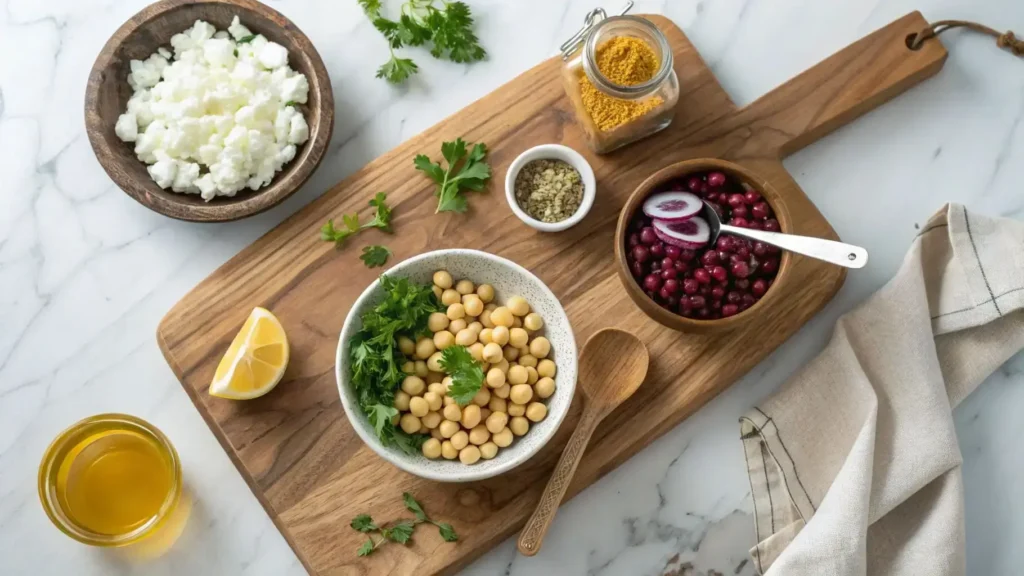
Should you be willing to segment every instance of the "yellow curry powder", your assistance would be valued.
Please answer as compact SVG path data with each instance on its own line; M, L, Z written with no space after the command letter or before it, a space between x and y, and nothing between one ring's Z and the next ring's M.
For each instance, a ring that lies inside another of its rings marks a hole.
M658 71L660 64L654 50L643 40L632 37L620 36L607 41L597 49L596 64L599 71L614 84L625 86L637 85L648 81L655 76ZM581 98L584 106L600 131L608 131L639 118L661 105L664 101L659 96L638 101L618 99L601 92L585 75L581 75L580 82Z

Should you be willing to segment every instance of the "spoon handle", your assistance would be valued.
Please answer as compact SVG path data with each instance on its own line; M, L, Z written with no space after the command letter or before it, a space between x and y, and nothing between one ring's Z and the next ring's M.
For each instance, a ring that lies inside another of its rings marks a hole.
M585 407L584 412L557 465L534 512L521 532L517 545L519 552L526 556L534 556L539 552L544 537L554 517L594 431L601 419L595 410L590 410Z
M844 243L819 238L774 232L756 230L726 225L721 225L721 232L743 237L762 242L796 253L848 268L862 268L868 263L868 253L864 248Z

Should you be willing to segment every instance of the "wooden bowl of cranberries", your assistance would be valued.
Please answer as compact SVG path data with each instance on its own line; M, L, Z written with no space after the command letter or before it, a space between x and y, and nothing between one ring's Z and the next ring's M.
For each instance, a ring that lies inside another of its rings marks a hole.
M666 327L681 331L700 333L723 331L737 327L780 294L771 288L782 280L789 267L789 254L775 247L725 234L710 242L708 226L701 216L702 200L707 200L718 213L722 223L771 231L791 231L790 218L782 198L765 180L739 165L718 159L693 159L673 164L652 175L635 190L621 211L616 230L616 257L619 275L630 297L646 314Z

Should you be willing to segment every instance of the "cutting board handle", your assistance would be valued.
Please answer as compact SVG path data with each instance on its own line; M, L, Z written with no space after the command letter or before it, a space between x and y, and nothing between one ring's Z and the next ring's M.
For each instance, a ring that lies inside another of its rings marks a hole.
M937 37L925 42L914 51L908 47L908 36L918 33L929 24L919 12L912 12L843 49L752 103L731 119L737 126L752 129L751 138L756 138L777 151L780 159L808 145L884 103L938 72L946 60L947 52Z

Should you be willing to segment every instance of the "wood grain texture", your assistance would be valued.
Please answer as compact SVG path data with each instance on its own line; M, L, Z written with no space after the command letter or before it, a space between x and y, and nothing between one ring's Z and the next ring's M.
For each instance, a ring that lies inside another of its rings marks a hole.
M197 221L229 221L259 213L279 203L298 190L319 165L332 135L334 115L334 102L331 84L324 64L308 37L283 15L262 3L252 0L162 0L143 9L119 28L103 47L90 72L85 99L86 132L98 160L111 179L130 196L152 210L177 219ZM130 61L134 59L145 60L161 46L168 47L172 36L191 27L198 18L225 31L236 14L246 27L289 49L289 66L307 77L309 84L309 102L298 106L309 125L309 140L298 149L296 157L277 173L269 185L256 191L245 189L233 197L218 197L208 202L193 194L181 194L160 188L151 178L144 163L136 158L133 144L123 142L115 135L114 126L133 92L127 81Z
M655 323L632 304L616 275L613 242L615 220L631 191L658 168L688 158L715 157L733 160L765 178L785 199L795 233L833 238L836 234L782 166L781 156L820 137L941 69L947 54L939 42L929 42L917 52L905 48L905 37L926 25L915 12L860 40L742 110L733 104L683 33L664 17L650 17L667 34L683 91L673 125L660 134L601 158L587 152L559 78L560 59L545 61L472 105L365 166L226 263L170 310L157 331L160 347L194 403L283 534L311 574L332 575L452 573L518 530L536 505L547 478L580 415L577 401L555 438L531 460L507 475L471 484L441 484L418 479L384 462L361 443L342 413L333 371L338 334L351 303L379 271L365 269L356 257L362 244L387 243L399 259L438 248L471 247L503 255L534 271L563 302L579 341L610 325L635 333L646 344L652 359L646 382L598 427L567 494L571 497L682 421L785 341L835 295L844 277L841 269L795 256L792 263L793 292L737 330L708 335L682 334ZM588 218L567 232L543 235L523 225L508 209L500 186L509 163L525 148L554 141L582 151L595 168L599 196ZM243 403L210 398L206 391L219 358L253 307L266 306L282 320L293 350L285 380L269 396ZM472 196L470 213L434 215L433 185L412 167L415 153L438 156L441 142L459 136L489 144L494 172L490 192ZM463 539L456 545L443 543L434 530L418 530L410 547L390 546L365 559L354 556L362 538L348 526L356 514L370 511L380 523L403 516L402 491L415 493L433 517L453 522ZM395 204L395 236L368 231L340 251L320 241L316 232L327 218L366 208L367 200L382 189Z

